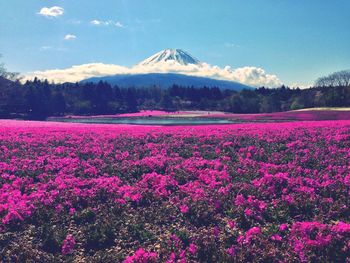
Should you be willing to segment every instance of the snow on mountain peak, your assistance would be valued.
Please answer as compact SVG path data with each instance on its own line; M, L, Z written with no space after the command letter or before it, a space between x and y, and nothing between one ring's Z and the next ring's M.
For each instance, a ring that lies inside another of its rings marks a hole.
M181 65L190 65L188 64L200 65L201 63L200 61L181 49L166 49L157 53L146 59L138 64L140 66L150 66L165 62L173 62L177 63Z
M276 75L266 73L264 69L256 67L245 67L234 69L228 66L222 68L200 61L181 49L166 49L157 53L132 67L126 67L114 64L95 63L78 65L65 69L60 69L30 72L24 80L30 80L37 77L54 81L59 83L68 82L75 82L94 77L121 75L160 73L172 73L192 76L203 77L221 80L225 80L242 83L251 86L261 86L276 87L283 84Z

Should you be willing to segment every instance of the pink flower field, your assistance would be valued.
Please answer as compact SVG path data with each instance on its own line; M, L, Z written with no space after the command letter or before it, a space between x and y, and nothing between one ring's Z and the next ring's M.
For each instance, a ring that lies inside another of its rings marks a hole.
M239 121L249 122L274 121L303 121L326 120L350 120L350 110L303 110L301 111L294 111L278 112L270 113L248 114L237 114L231 113L213 114L209 117L224 118Z
M46 122L0 121L0 262L193 262L350 262L350 121L340 121L296 122L210 126L183 126L163 127L116 125L89 125Z

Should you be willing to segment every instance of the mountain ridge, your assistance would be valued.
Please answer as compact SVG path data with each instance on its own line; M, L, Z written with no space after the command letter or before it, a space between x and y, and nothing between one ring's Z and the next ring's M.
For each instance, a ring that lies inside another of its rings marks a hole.
M104 81L112 85L116 85L120 87L147 87L158 86L162 88L167 88L173 85L186 86L192 86L197 88L206 86L210 88L215 87L222 89L236 90L237 91L244 89L252 89L252 87L236 82L229 81L223 80L219 80L203 77L193 76L181 74L173 73L146 73L144 74L124 74L111 76L99 77L95 77L87 79L82 81L82 83L87 83L91 82L96 83L100 81Z

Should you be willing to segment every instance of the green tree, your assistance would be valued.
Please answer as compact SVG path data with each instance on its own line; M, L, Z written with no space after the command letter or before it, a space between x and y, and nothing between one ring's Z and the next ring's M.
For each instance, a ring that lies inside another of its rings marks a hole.
M161 108L166 111L175 111L175 109L171 96L166 92L167 93L163 94L160 104Z
M299 99L298 97L294 99L290 107L291 110L296 110L301 109L305 107L303 103L301 102L300 97Z
M127 111L130 112L137 112L138 110L137 105L137 101L135 88L128 88L127 90L126 97L126 101Z
M66 110L66 103L64 97L61 92L58 92L53 95L51 104L52 108L52 111L53 115L57 116L61 116L65 114Z

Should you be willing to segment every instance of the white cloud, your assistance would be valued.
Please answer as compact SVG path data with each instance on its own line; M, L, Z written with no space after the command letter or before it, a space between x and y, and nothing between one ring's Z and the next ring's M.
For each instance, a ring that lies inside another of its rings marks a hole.
M309 88L314 86L313 84L309 83L293 83L289 86L292 88L308 89Z
M67 34L66 36L65 34L64 40L68 40L67 41L76 39L77 37L76 36L71 34Z
M102 21L96 20L92 20L90 23L93 25L101 25L102 23Z
M113 26L121 28L125 27L124 26L120 21L116 21L110 20L104 21L95 19L91 21L90 20L90 24L97 26Z
M47 17L56 17L60 16L64 14L64 9L62 7L56 6L52 6L54 7L44 7L37 13L40 15Z
M109 64L95 63L87 64L73 66L71 68L63 69L58 69L42 71L38 71L31 73L26 76L26 79L32 79L36 76L42 79L47 79L51 81L58 83L71 82L76 82L88 78L95 76L102 76L127 73L128 72L128 68L116 65Z
M158 72L162 73L173 72L182 74L213 78L216 79L240 82L244 84L256 87L261 86L276 87L281 85L282 83L276 75L271 74L267 74L262 68L254 67L245 67L233 69L229 66L222 68L205 63L202 63L198 65L192 64L186 65L182 65L173 61L165 61L167 62L156 63L155 65L145 66L137 65L131 68L131 73L147 73Z
M234 81L242 83L251 86L257 87L261 86L272 87L277 87L283 84L276 75L266 73L264 69L256 67L245 67L234 69L228 66L221 68L217 66L213 66L206 63L202 63L198 65L191 64L187 65L182 65L173 61L167 61L165 62L161 62L154 65L136 65L132 67L126 67L112 64L94 63L75 66L65 69L60 69L34 72L27 75L26 79L33 79L35 75L39 78L46 79L59 83L66 82L74 82L97 76L104 76L120 74L135 74L158 73L167 73L169 72L195 76L206 77L223 80Z
M115 25L117 27L123 28L125 26L120 22L116 22Z
M256 87L259 86L276 87L282 85L282 83L276 75L271 74L267 74L264 69L255 67L242 67L244 68L239 68L234 70L233 72L233 76L236 80Z

